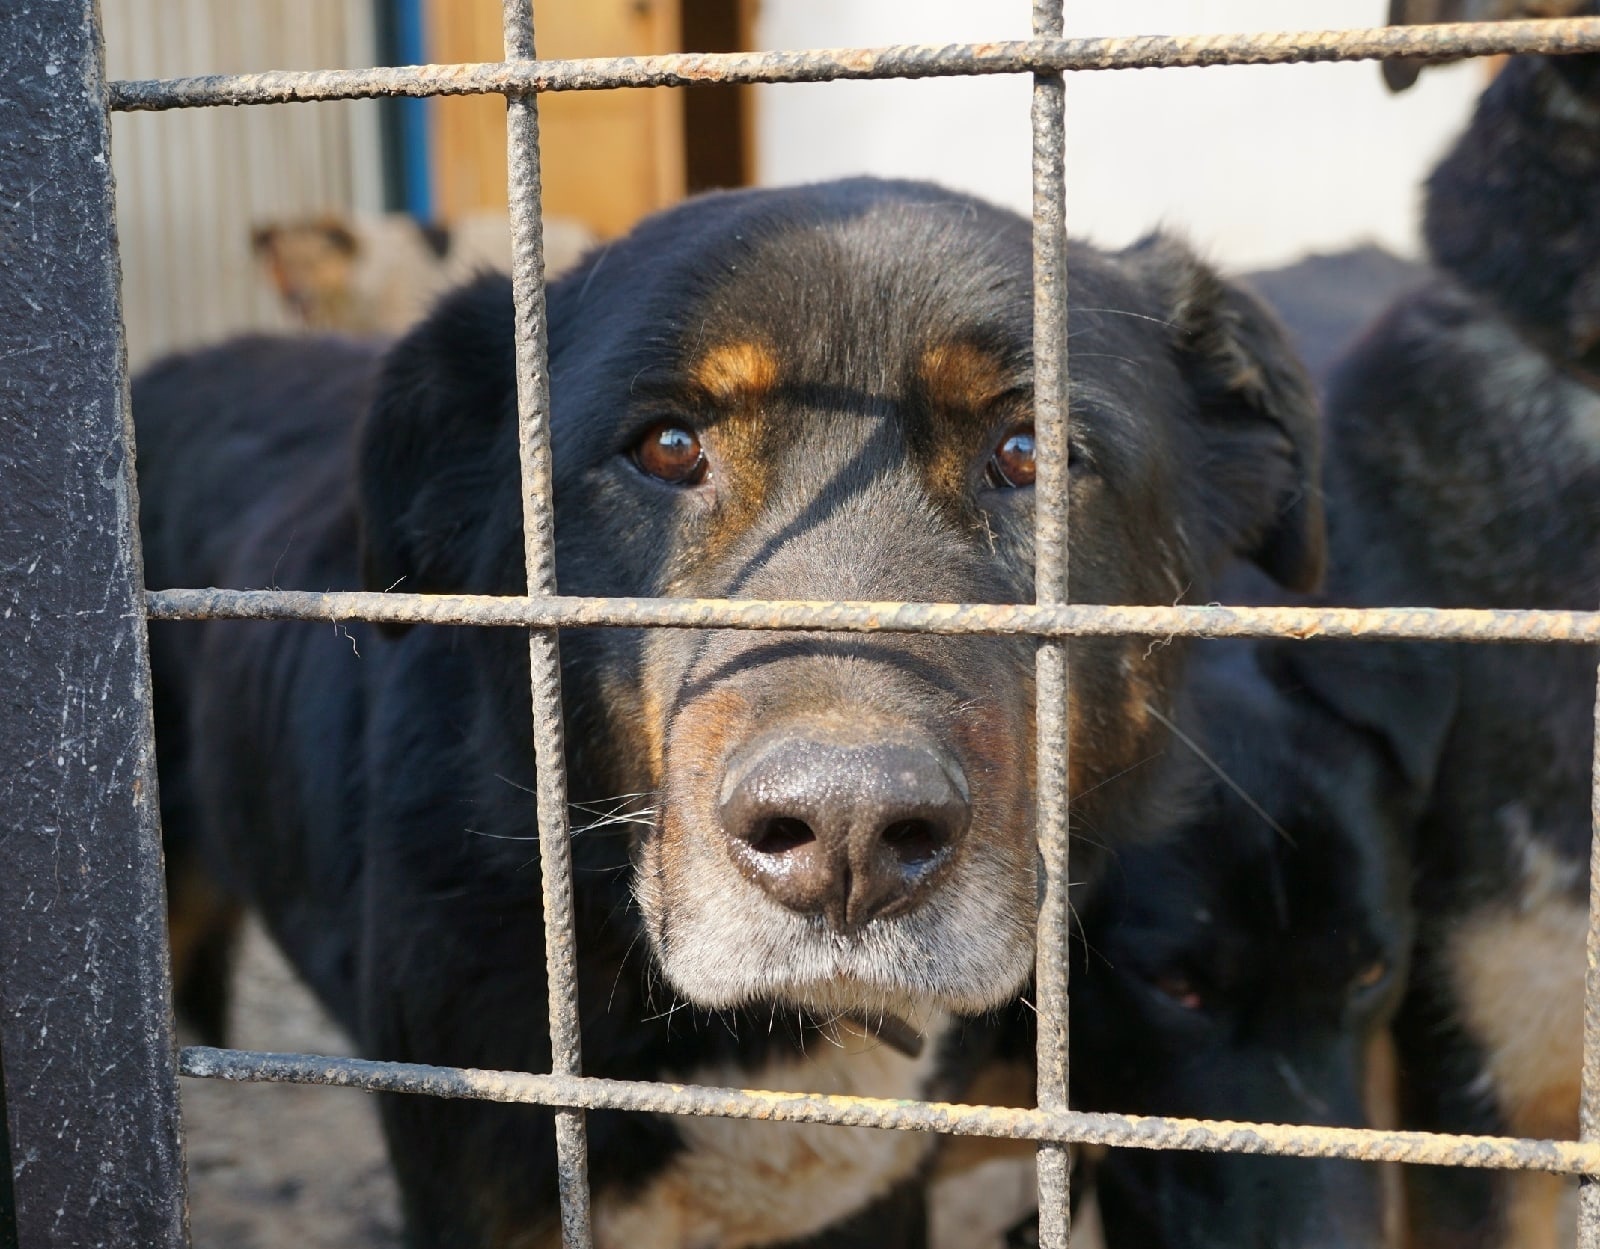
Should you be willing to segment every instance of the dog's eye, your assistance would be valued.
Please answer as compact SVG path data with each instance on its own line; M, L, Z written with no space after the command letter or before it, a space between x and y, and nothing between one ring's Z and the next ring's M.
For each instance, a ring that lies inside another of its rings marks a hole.
M670 421L661 421L651 426L633 447L632 458L641 471L652 477L674 485L693 486L704 480L708 466L703 449L695 432L686 426Z
M1007 434L992 454L986 473L987 484L996 488L1019 488L1033 485L1035 480L1035 442L1032 424L1014 429Z
M1192 980L1180 973L1165 973L1152 978L1150 983L1156 990L1176 1005L1186 1010L1198 1010L1205 1005L1204 997Z
M1390 971L1387 960L1379 959L1363 968L1351 979L1351 990L1357 992L1372 989L1384 981Z

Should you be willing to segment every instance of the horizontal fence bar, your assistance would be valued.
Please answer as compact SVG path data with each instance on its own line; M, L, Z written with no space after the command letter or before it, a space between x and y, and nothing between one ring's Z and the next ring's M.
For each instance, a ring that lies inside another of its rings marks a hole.
M457 64L322 71L285 71L112 82L110 108L125 111L298 102L398 95L418 96L542 92L697 85L708 83L795 83L874 78L914 79L955 76L1367 60L1395 58L1448 59L1509 53L1572 53L1600 51L1600 17L1571 19L1320 31L1044 39L961 44L735 53L680 53L654 56Z
M191 1047L181 1052L180 1069L185 1076L248 1082L279 1082L590 1110L611 1110L932 1132L1016 1140L1076 1142L1118 1147L1330 1158L1578 1174L1600 1172L1600 1144L1366 1129L1260 1124L1067 1111L1052 1111L832 1095L759 1091L663 1083L452 1068L335 1057Z
M274 619L520 627L657 627L991 635L1312 638L1388 640L1494 641L1575 644L1600 644L1600 612L1497 609L1066 605L857 602L651 598L549 597L200 589L173 589L147 592L148 617L155 620Z

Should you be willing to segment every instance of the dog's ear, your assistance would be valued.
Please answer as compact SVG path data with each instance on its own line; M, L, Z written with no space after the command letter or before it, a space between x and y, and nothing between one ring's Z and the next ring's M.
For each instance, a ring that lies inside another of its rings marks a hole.
M1429 793L1457 705L1458 677L1453 652L1446 646L1399 642L1368 643L1330 640L1270 643L1265 649L1264 666L1277 671L1279 681L1307 692L1345 722L1379 739L1408 787L1420 797Z
M503 552L488 530L496 506L518 514L512 289L504 276L488 275L450 294L388 352L375 399L360 434L358 473L363 575L366 589L429 593L469 591L522 593L523 585L504 585Z
M1224 279L1171 236L1152 235L1125 253L1148 272L1160 292L1179 367L1195 398L1205 453L1206 516L1217 550L1250 559L1286 588L1303 591L1317 587L1325 561L1325 535L1320 474L1321 429L1315 390L1284 329L1261 300Z

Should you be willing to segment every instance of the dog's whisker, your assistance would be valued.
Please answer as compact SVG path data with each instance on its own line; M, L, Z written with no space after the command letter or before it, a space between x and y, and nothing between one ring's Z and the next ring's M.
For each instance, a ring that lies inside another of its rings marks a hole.
M1150 714L1184 745L1220 780L1293 849L1296 845L1294 837L1276 820L1191 736L1178 727L1173 721L1147 700L1144 705Z
M470 827L465 827L463 831L474 836L492 840L519 842L537 842L539 834L535 833L523 834L508 834L496 833Z
M655 796L655 791L637 791L581 801L575 800L569 801L569 806L575 809L584 810L591 810L605 806L617 807L642 798L650 798Z
M1129 317L1153 323L1168 328L1172 326L1172 321L1168 318L1159 317L1127 309L1078 305L1074 305L1073 310L1079 312L1090 312Z
M1156 751L1137 760L1082 791L1069 796L1069 806L1074 802L1079 801L1158 758L1165 752Z

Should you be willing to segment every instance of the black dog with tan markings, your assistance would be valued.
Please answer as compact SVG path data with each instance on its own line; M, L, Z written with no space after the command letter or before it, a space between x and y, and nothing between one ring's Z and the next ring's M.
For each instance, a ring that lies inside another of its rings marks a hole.
M1600 217L1600 56L1514 58L1486 92L1470 126L1429 180L1425 235L1439 273L1428 286L1392 309L1357 349L1330 389L1337 590L1359 601L1446 606L1593 610L1600 602ZM1460 670L1460 705L1446 740L1435 791L1419 829L1415 895L1420 931L1410 991L1398 1022L1406 1127L1555 1138L1576 1136L1579 1110L1596 651L1591 648L1502 644L1448 648ZM1428 1249L1538 1248L1562 1243L1562 1179L1539 1173L1477 1172L1410 1167L1411 1244Z
M1034 908L1032 642L1021 639L591 629L563 633L586 1070L599 1075L910 1097L954 1093L956 1018L1006 1001L1031 974ZM1028 222L930 185L858 181L702 198L651 219L554 286L549 295L557 547L561 589L578 594L1012 602L1032 599L1031 279ZM369 1056L488 1068L549 1067L525 642L513 630L335 630L305 623L214 623L160 627L155 657L180 968L213 969L228 910L192 887L195 863L251 905ZM492 278L453 295L382 361L350 345L254 340L167 363L136 387L150 583L523 593L509 284ZM1315 580L1323 552L1311 388L1269 314L1170 240L1155 237L1118 254L1074 250L1072 566L1075 598L1115 604L1205 600L1215 567L1240 554L1291 586ZM720 1249L787 1242L918 1244L915 1181L933 1142L923 1135L614 1113L588 1116L599 1245ZM383 1113L415 1246L523 1246L555 1243L554 1142L547 1110L391 1096ZM1108 782L1158 752L1182 651L1130 638L1075 642L1071 742L1076 819L1109 843L1154 820L1165 798L1154 769ZM209 923L185 923L187 899L210 902Z

